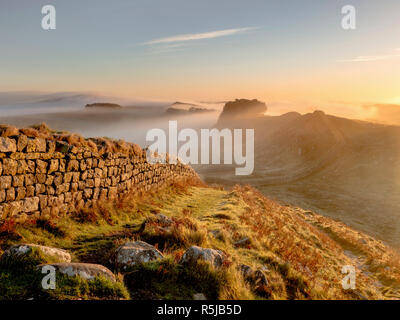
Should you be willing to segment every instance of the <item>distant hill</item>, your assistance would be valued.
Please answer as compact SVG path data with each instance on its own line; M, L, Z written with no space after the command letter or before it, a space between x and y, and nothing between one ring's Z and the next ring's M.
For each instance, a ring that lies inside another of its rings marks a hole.
M194 113L203 113L212 112L216 111L214 109L206 108L201 105L192 103L181 102L177 101L177 102L173 103L166 111L167 114L174 115L186 115Z
M117 109L122 108L122 106L118 104L112 103L93 103L91 104L86 104L85 108L100 108Z
M392 126L332 116L319 111L302 115L294 112L278 116L256 116L245 118L249 113L245 110L242 118L237 108L236 116L229 120L220 117L217 128L249 128L255 130L255 168L253 176L241 177L241 183L248 183L260 189L267 195L287 203L318 211L343 221L372 235L396 245L400 245L400 126ZM209 166L200 173L207 177L206 182L230 185L238 179L231 168L214 168Z

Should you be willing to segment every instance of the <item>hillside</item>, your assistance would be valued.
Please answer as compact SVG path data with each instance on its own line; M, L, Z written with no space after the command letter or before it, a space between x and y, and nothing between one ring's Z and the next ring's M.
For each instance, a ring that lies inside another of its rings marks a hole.
M400 248L400 160L400 127L383 125L338 117L316 111L312 113L302 115L294 112L278 116L259 116L248 119L234 120L216 124L220 128L253 128L255 132L255 170L252 176L242 178L241 183L251 184L268 196L281 202L306 208L337 219ZM201 168L196 168L207 182L231 185L237 179L232 168L205 166Z
M101 203L91 210L84 210L71 216L48 220L33 220L18 226L11 219L0 227L0 247L3 252L12 245L30 243L64 249L63 254L70 253L73 262L100 264L112 270L89 281L79 276L70 277L64 274L58 274L56 290L45 290L40 288L41 273L35 269L37 264L57 262L35 249L27 256L6 259L2 258L0 264L0 299L216 299L400 299L400 264L398 255L381 242L354 230L343 224L299 208L280 205L266 198L251 187L236 187L230 190L201 185L193 180L169 185L160 191L143 194L127 195L118 200ZM154 245L150 261L129 265L129 259L118 259L117 255L134 244L144 246L139 240ZM341 268L346 265L356 266L357 271L356 290L343 290ZM204 257L210 264L187 253L208 248Z

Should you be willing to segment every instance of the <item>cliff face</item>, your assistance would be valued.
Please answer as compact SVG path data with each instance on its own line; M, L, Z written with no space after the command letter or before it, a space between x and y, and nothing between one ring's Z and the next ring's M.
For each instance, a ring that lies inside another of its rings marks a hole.
M77 135L59 134L52 133L46 129L18 129L11 127L2 127L0 139L0 221L11 217L21 220L31 217L35 218L53 216L70 213L85 207L89 207L96 201L100 200L113 199L129 191L147 191L161 186L165 183L187 177L198 177L192 168L182 164L151 164L147 162L146 153L137 145L119 141L115 142L107 139L94 139L86 140Z
M265 103L261 102L256 99L251 100L243 99L236 99L235 101L231 101L226 103L218 121L218 125L226 123L226 122L235 121L252 118L256 117L261 116L267 111L267 107Z

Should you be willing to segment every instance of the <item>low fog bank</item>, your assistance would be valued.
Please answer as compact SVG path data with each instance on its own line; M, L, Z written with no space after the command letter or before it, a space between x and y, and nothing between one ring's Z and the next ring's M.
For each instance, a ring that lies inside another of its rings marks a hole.
M400 105L390 104L375 104L371 103L367 104L351 104L344 102L332 102L328 103L322 102L303 102L277 101L272 101L268 103L268 110L265 115L278 116L290 112L298 112L302 114L311 113L316 110L320 110L335 116L372 122L390 125L400 125Z
M203 114L195 114L167 116L164 108L134 107L115 110L88 109L83 111L56 113L37 114L18 116L0 117L0 123L10 124L19 127L24 127L44 122L51 128L58 131L67 131L80 134L85 137L107 137L115 139L122 139L139 144L143 147L147 146L146 139L146 135L149 130L155 128L164 130L168 136L169 121L173 120L178 122L178 129L189 128L198 129L211 127L216 123L219 113L217 112L210 112Z
M87 104L102 102L108 102L117 104L128 107L134 106L138 106L150 108L166 108L170 105L170 101L147 100L141 99L130 99L112 96L101 95L89 93L72 92L50 93L24 92L0 92L0 117L11 117L52 113L61 113L82 111Z

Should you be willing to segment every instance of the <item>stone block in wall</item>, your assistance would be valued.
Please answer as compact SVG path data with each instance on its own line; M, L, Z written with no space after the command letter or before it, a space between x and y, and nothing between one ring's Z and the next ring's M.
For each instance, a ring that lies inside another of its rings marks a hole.
M59 216L60 211L59 206L55 206L51 207L50 212L51 210L51 216Z
M86 158L91 158L92 157L92 153L90 151L86 151L83 153L83 157Z
M46 145L47 143L47 152L52 154L55 153L56 149L56 142L51 140L47 140Z
M25 186L30 186L34 184L36 180L34 175L32 174L26 174L25 177Z
M4 202L6 199L6 194L5 190L0 190L0 203Z
M82 200L83 196L83 192L81 191L76 191L78 192L74 192L72 193L73 201L78 202Z
M59 159L59 167L58 171L61 172L65 172L66 170L66 160L64 159Z
M88 169L92 169L93 161L93 159L92 158L89 158L85 159L86 166Z
M32 212L39 210L39 197L33 197L31 198L27 198L24 200L23 201L23 211L27 213Z
M19 136L18 134L17 145L17 151L19 152L23 152L27 146L28 142L28 137L26 135L20 134Z
M87 179L85 182L85 187L88 188L94 188L95 184L93 179Z
M71 203L73 199L72 198L72 194L71 192L67 192L63 195L65 195L65 200L64 198L65 203Z
M80 164L80 169L81 171L85 171L87 169L87 165L85 160L81 160L79 166Z
M12 184L12 177L10 176L0 176L0 190L2 190L6 189L11 188Z
M47 175L46 177L45 184L48 186L53 184L54 180L55 177L52 175Z
M98 168L95 168L94 171L94 177L97 178L102 178L103 176L103 170Z
M101 179L99 178L94 178L94 187L98 188L99 187L101 186Z
M17 174L25 174L27 172L27 168L28 168L26 160L18 160L17 163Z
M43 211L48 205L48 196L46 195L39 195L39 202L40 210Z
M55 160L50 160L49 168L47 173L50 174L54 172L58 171L59 165L59 160L57 159L53 159Z
M83 171L81 174L81 180L86 180L88 177L88 171Z
M100 188L94 188L93 191L93 200L98 200L100 195Z
M85 181L79 181L78 184L78 189L82 191L83 190L85 189L86 185Z
M0 152L8 153L9 152L16 152L17 150L16 140L4 137L0 137Z
M68 172L75 171L79 171L79 162L76 160L69 160L68 162L66 171Z
M26 197L33 197L35 194L35 187L32 185L28 186L26 188Z
M15 175L15 177L14 175L12 179L13 181L13 187L20 187L24 186L24 182L25 178L24 175Z
M73 172L72 175L72 182L76 183L80 181L80 179L81 173L79 172Z
M16 200L21 200L25 198L26 196L26 188L24 187L20 187L16 188Z
M6 192L6 200L7 202L12 201L16 200L15 199L15 189L13 188L9 188L11 189L7 189Z
M2 162L2 167L3 175L12 175L12 176L17 174L18 162L15 160L7 158L4 158Z
M43 184L38 183L38 184L35 185L35 195L37 195L44 194L46 191L46 186Z
M66 172L64 175L64 183L71 183L73 175L73 173L71 172Z
M33 138L35 139L28 138L26 149L26 152L31 153L45 153L47 150L47 144L45 139L39 138Z
M105 188L101 188L100 191L99 199L104 200L108 198L108 189Z
M26 172L29 173L35 173L36 169L36 165L34 161L30 160L27 161L27 165Z
M63 194L61 194L57 196L57 203L58 205L62 205L65 201L65 195Z
M79 186L77 182L72 182L71 185L70 189L72 193L73 192L79 191L78 190Z
M50 196L56 195L55 194L55 188L52 186L46 186L46 194Z
M108 193L108 197L109 199L113 199L117 198L118 194L118 191L116 187L110 187Z
M101 169L105 167L105 161L102 159L98 159L98 163L97 167Z
M39 173L47 173L47 169L48 163L44 161L40 160L36 160L36 172Z
M56 187L62 184L63 182L63 174L59 172L56 172L54 176L54 182L53 182Z
M87 188L83 190L83 195L85 199L91 199L93 195L93 189Z
M43 184L45 184L47 177L48 176L44 173L37 173L35 176L36 180L36 183Z

